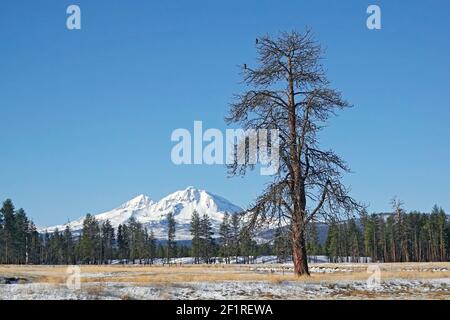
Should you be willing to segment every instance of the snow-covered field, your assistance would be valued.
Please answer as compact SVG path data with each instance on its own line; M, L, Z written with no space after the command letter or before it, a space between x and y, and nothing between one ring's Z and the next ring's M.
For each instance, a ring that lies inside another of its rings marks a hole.
M70 290L65 285L43 284L38 283L5 285L0 285L0 299L24 299L43 300L66 299L144 299L148 300L159 299L290 299L437 299L450 299L450 279L444 277L443 279L421 280L394 280L382 281L380 288L368 289L365 281L339 281L331 283L309 283L294 281L285 281L277 283L262 281L252 281L244 282L232 281L210 282L185 282L173 284L167 284L137 285L121 283L92 283L85 285L79 290Z
M310 265L311 277L294 278L290 265L271 264L267 265L225 265L165 266L81 266L80 287L74 287L72 282L67 285L68 275L66 267L60 266L0 266L0 299L160 299L414 299L450 299L450 263L363 264L350 263L336 264L320 263Z

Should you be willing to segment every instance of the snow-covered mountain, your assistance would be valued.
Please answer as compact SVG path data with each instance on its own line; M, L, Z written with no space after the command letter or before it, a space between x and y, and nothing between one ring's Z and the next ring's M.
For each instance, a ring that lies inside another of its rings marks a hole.
M176 224L176 240L187 240L191 238L189 228L192 213L196 210L201 215L206 214L210 217L215 232L217 232L225 212L232 214L243 210L229 201L221 197L208 192L204 190L200 190L193 187L189 187L184 190L177 191L156 202L144 195L140 195L130 200L113 210L95 215L96 219L101 222L109 220L115 229L120 224L126 223L132 217L149 229L153 230L156 237L163 240L166 236L167 228L167 216L171 211L174 215ZM61 231L68 225L72 231L77 233L81 230L85 216L63 225L53 226L41 229L40 232L53 232L57 229Z

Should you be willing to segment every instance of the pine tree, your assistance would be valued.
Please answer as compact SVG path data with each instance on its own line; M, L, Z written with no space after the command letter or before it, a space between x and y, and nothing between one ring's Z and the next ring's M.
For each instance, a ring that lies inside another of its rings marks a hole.
M364 246L366 254L370 257L373 262L377 260L377 248L376 225L375 223L376 219L376 215L370 215L364 214L361 219L364 227Z
M166 255L166 250L164 246L163 246L161 242L160 242L157 247L157 258L159 258L163 260L165 259Z
M101 246L102 258L102 262L107 264L110 263L113 258L113 249L115 238L115 232L109 220L107 220L101 224Z
M252 260L256 257L254 256L255 252L255 246L256 246L251 234L250 230L246 229L242 229L241 231L240 238L240 252L244 259L244 264L248 264L252 262Z
M313 222L307 226L306 231L306 241L307 251L309 255L314 257L314 262L316 262L316 256L320 254L321 249L319 241L319 237L317 227L317 223Z
M289 238L287 234L286 235L287 230L287 227L284 227L280 225L277 225L279 226L275 229L274 240L274 248L275 254L277 258L278 263L285 263L287 260L289 256L290 245L289 244Z
M152 264L153 264L157 254L157 245L153 230L151 229L149 234L148 237L147 243L148 249L148 257L151 265Z
M219 229L219 233L220 251L221 257L225 258L225 263L230 263L230 259L231 237L230 215L226 212L225 211L224 217Z
M100 228L98 223L96 219L91 214L87 214L85 219L83 223L83 227L80 242L81 260L89 264L101 262L101 245Z
M395 227L395 221L393 216L389 216L386 220L385 227L386 237L385 235L386 241L386 245L388 254L386 257L386 262L397 262L397 239ZM367 256L367 252L366 250L366 254Z
M14 226L13 243L15 250L15 263L20 264L26 263L28 255L27 244L28 236L28 230L29 222L25 212L23 209L19 209L15 214L14 219Z
M189 246L185 245L180 245L178 246L177 247L177 257L179 258L188 257L190 254L190 250Z
M56 230L50 235L48 243L48 253L49 251L48 262L51 264L62 264L64 260L62 235L60 233L58 229L54 229Z
M175 240L176 224L173 213L169 212L167 216L167 226L168 224L167 238L166 253L167 263L171 264L170 263L170 259L175 255L176 245Z
M435 204L430 215L434 216L436 222L435 227L437 235L436 235L438 247L438 261L444 261L447 259L446 246L447 241L446 226L446 221L447 219L444 210L436 205Z
M127 225L122 225L122 224L118 226L117 238L118 252L119 259L123 262L128 263L130 247L129 242L129 233Z
M11 200L9 198L3 202L3 205L0 211L3 217L3 247L4 248L2 256L3 256L3 263L9 264L10 263L15 263L14 259L16 252L16 248L14 247L15 221L14 213L15 209L13 204Z
M211 263L210 259L212 256L213 251L214 247L214 242L213 235L212 224L208 215L204 214L201 219L200 222L200 231L202 254L203 258L206 263Z
M132 263L135 263L135 260L139 260L140 265L144 256L145 250L145 233L142 224L138 222L133 218L131 218L128 223L129 235L130 257Z
M192 254L194 258L194 263L197 264L200 262L201 250L201 234L200 217L197 211L195 209L191 217L190 230L190 231L192 238Z
M35 264L39 264L43 263L40 258L41 257L41 253L42 247L41 238L33 222L30 222L28 239L27 244L28 242L29 254L28 263Z
M73 240L73 236L69 226L66 226L66 227L63 234L63 260L65 264L76 264L75 253L75 248Z
M339 227L338 223L334 220L333 220L330 225L328 231L328 233L325 245L326 253L330 260L330 262L337 262L339 258L340 253L339 250Z
M234 214L233 216L232 214L231 225L231 254L235 256L236 263L238 263L238 258L240 254L240 241L241 229L240 222L238 214Z
M305 238L306 225L319 217L334 217L339 220L344 212L360 212L361 206L348 194L348 190L342 181L342 173L351 171L346 164L333 150L320 149L320 131L327 125L327 120L339 110L349 107L340 92L331 88L321 64L322 58L322 48L315 41L310 30L304 33L292 32L283 32L277 39L267 36L259 37L257 43L258 61L257 66L251 68L243 67L243 79L249 90L237 95L231 106L226 122L238 124L244 128L257 130L278 128L279 144L277 148L280 153L280 168L263 192L246 212L251 227L257 227L275 219L280 207L289 223L294 267L294 273L299 276L305 274L309 276ZM237 152L232 163L228 167L231 175L244 175L254 167L244 152ZM248 151L246 139L240 139L236 149Z
M49 256L50 256L48 247L49 247L50 238L50 234L46 231L42 237L41 240L42 244L42 248L41 252L40 261L45 264L49 264Z
M347 236L348 240L347 242L349 246L349 255L351 259L351 262L359 262L360 256L361 258L362 244L362 238L361 233L354 219L350 219L347 223Z

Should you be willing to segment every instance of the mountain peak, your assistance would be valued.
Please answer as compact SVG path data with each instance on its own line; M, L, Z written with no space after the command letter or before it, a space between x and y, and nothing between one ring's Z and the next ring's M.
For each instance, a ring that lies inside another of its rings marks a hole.
M198 194L204 192L204 190L199 189L192 186L188 186L184 191L186 193L193 195Z
M120 208L124 209L127 208L133 209L137 209L141 208L146 207L153 203L153 201L147 196L143 194L141 194L123 204L122 204Z
M192 186L189 186L183 190L179 190L172 193L161 200L164 201L170 201L168 202L177 201L199 201L201 195L206 191L198 189Z
M205 190L199 189L193 186L189 186L183 190L183 192L188 193L196 193L205 192Z
M190 223L193 211L197 211L201 215L208 215L212 222L214 231L217 233L225 212L234 213L243 210L226 199L195 187L189 186L183 190L179 190L167 196L156 202L151 200L148 196L141 194L123 204L119 207L110 211L101 213L94 216L98 221L104 221L109 220L115 229L121 224L127 223L132 217L145 227L154 231L155 236L159 239L163 239L167 233L167 216L170 212L174 215L177 225L176 239L190 240ZM69 225L72 231L80 232L83 226L84 217L64 225L60 225L46 228L49 232L53 232L57 228L64 231L65 226Z

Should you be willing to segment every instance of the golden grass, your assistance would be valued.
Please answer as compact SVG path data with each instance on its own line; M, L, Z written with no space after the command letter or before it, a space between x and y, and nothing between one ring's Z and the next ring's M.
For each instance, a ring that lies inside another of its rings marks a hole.
M108 283L112 282L123 283L133 283L137 285L154 284L165 284L185 282L245 281L265 281L280 284L284 281L298 281L310 283L330 282L344 280L366 280L370 274L366 272L368 264L314 264L313 267L338 268L338 272L330 273L314 273L309 277L295 277L290 270L285 270L283 275L280 271L280 266L274 265L194 265L172 266L131 265L127 266L121 265L81 265L81 283ZM450 270L450 262L442 263L399 263L379 264L382 279L417 279L450 278L450 271L442 271L435 272L432 270L445 268ZM0 276L12 276L21 277L33 282L54 284L56 285L64 283L67 279L66 266L28 266L0 265ZM349 269L353 272L343 272L342 269ZM278 272L270 272L271 268Z

